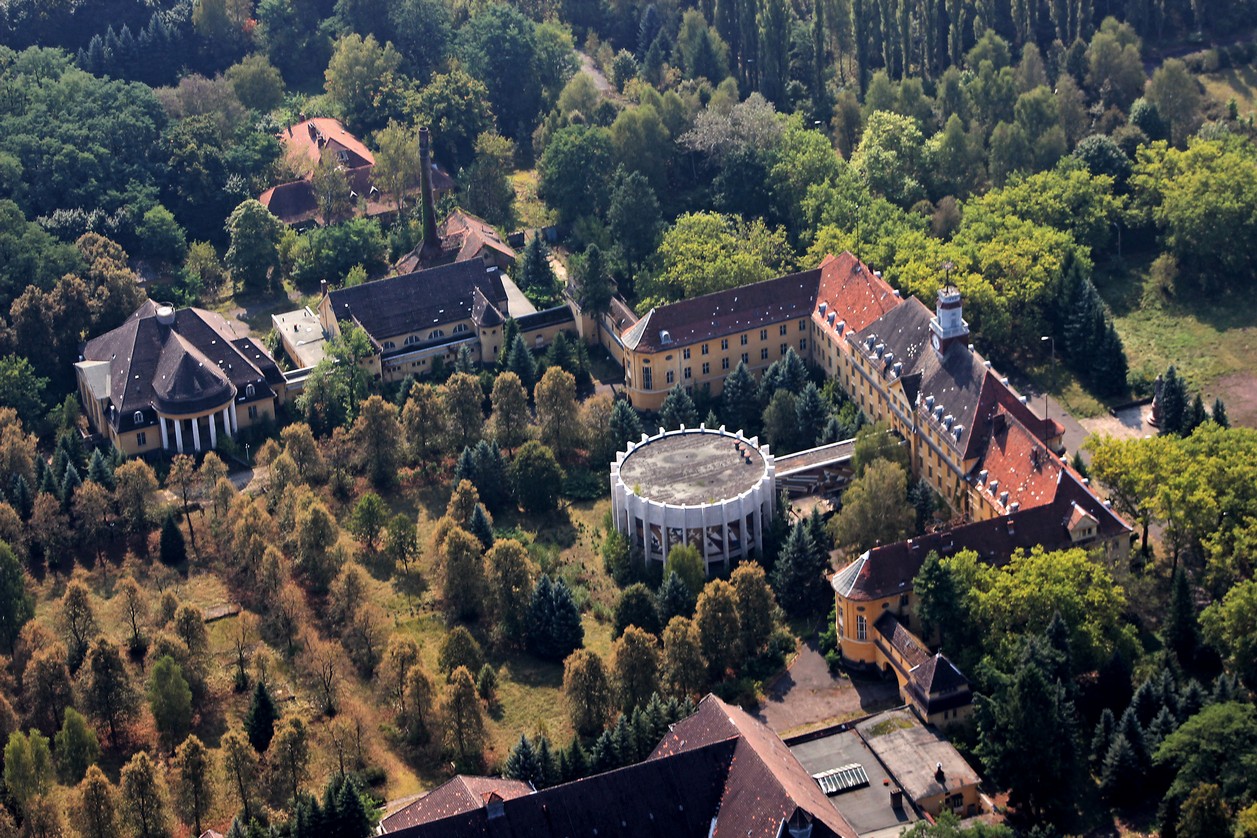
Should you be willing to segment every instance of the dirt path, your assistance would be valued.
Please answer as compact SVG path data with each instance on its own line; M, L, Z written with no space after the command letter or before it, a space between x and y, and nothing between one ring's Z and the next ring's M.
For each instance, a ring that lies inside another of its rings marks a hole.
M584 52L578 51L577 53L580 63L581 72L590 77L598 91L603 97L623 102L623 98L610 81L598 68L591 57Z

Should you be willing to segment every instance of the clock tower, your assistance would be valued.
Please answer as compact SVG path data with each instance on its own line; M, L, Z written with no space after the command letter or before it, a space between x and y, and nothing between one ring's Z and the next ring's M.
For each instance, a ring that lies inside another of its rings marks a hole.
M944 356L952 342L967 345L969 334L968 324L962 316L961 294L955 286L947 285L940 289L937 296L936 313L930 322L931 342L935 351Z

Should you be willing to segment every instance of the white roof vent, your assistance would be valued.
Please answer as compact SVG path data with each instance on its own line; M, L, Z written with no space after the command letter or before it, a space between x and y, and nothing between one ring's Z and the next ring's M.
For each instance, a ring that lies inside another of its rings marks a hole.
M934 404L934 395L930 395L926 397L925 402L927 409L932 409Z
M952 427L954 420L954 415L949 414L944 417L943 421L946 427L949 429Z

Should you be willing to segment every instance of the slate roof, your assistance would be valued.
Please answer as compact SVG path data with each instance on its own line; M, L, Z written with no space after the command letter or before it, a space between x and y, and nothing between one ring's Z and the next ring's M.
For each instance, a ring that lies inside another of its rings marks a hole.
M782 822L800 812L813 819L813 838L853 838L856 834L781 740L748 715L708 695L693 715L675 724L648 759L637 764L501 802L500 808L480 807L392 832L402 838L485 836L505 838L545 838L549 836L607 836L611 838L724 838L777 838Z
M939 695L969 688L969 681L955 666L949 659L939 652L917 666L911 673L913 682L925 696Z
M311 183L307 180L297 180L270 188L259 196L259 201L274 215L287 225L294 225L313 220L317 214L318 207Z
M484 807L490 795L496 795L504 801L530 794L533 790L531 786L521 781L503 778L458 775L412 803L383 819L380 824L383 833L391 833L431 821L471 812Z
M890 647L899 653L910 669L923 664L931 658L929 651L914 634L909 631L891 611L885 611L873 622L873 628Z
M479 327L490 327L502 324L504 320L501 312L493 303L489 301L481 287L477 286L473 291L472 319Z
M815 304L820 272L819 268L736 288L724 290L655 308L629 328L621 337L628 349L650 352L688 345L782 322L809 316ZM670 343L663 340L665 331L670 338Z
M565 304L519 316L516 320L521 331L526 331L538 329L574 321L574 315L570 307Z
M329 292L330 303L337 320L356 321L376 341L411 332L416 332L473 317L475 305L475 290L479 288L487 300L499 306L505 304L506 296L500 273L478 261L457 263L399 276L391 277Z
M195 308L176 310L172 327L157 323L158 304L148 300L119 327L86 343L82 352L84 362L110 362L107 420L119 432L156 423L155 407L167 414L197 413L224 403L233 396L243 402L247 385L255 385L255 399L274 394L272 386L284 380L273 359L252 339L239 336L220 314ZM142 412L143 422L136 424L133 413Z

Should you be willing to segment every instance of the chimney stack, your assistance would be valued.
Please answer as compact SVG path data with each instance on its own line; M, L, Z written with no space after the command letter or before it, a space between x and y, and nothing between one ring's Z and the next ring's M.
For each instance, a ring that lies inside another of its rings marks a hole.
M423 204L423 250L428 251L438 250L440 246L435 218L436 213L431 178L430 130L426 127L420 127L419 132L419 140L421 185Z

